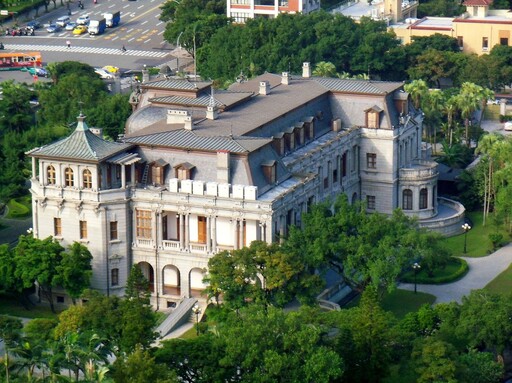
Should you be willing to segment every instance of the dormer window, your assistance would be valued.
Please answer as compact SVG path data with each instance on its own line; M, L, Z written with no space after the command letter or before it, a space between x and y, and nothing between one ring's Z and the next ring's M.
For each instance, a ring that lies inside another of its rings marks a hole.
M283 155L285 151L285 146L284 133L281 132L273 136L272 146L279 156Z
M373 106L373 107L365 111L366 115L366 127L376 129L374 128L379 128L380 124L380 114L383 110L377 106Z
M285 144L286 152L289 152L294 150L295 148L295 143L294 128L292 127L286 131L284 136L285 140Z
M262 162L262 167L263 173L266 179L269 184L275 184L276 182L276 161L267 161L263 163Z
M159 159L152 164L151 174L152 176L152 183L158 185L162 185L164 182L164 178L165 168L168 164L164 160L160 159ZM188 179L190 178L185 178Z
M69 167L68 166L65 170L65 186L69 187L73 187L74 185L73 170Z
M51 166L51 165L47 167L47 183L50 185L55 185L56 181L56 174L54 166Z
M187 180L192 179L192 172L195 167L195 166L187 162L174 166L175 172L175 178L177 178L180 180Z

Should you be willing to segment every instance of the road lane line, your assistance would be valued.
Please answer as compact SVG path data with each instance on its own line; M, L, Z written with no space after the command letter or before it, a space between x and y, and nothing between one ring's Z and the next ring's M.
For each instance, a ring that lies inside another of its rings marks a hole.
M136 38L132 38L127 41L130 42L134 40Z
M127 34L130 33L135 29L133 28L130 29L126 31Z
M142 6L137 7L137 9L140 9L144 7L144 5L140 5Z
M144 44L148 43L148 42L152 40L150 39L148 39L144 41Z
M165 31L162 31L160 32L156 35L160 35L159 36L163 34Z
M164 23L161 21L155 25L158 26Z
M141 23L140 24L141 26L147 23L149 21L147 20Z
M149 29L145 30L145 31L141 33L141 35L145 35L148 31L149 33Z
M115 41L116 40L120 37L116 36L114 39L113 37L111 41Z

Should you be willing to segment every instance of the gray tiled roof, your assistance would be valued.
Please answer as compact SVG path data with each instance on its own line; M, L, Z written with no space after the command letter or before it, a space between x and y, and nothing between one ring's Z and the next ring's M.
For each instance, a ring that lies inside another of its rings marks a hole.
M125 142L133 144L186 148L196 150L204 150L211 151L226 150L235 153L245 153L270 142L270 139L252 138L247 137L233 138L228 136L206 137L196 134L195 132L184 129L180 129L136 137L125 138Z
M366 94L383 95L394 91L404 85L400 82L375 82L366 80L352 79L327 78L325 77L313 77L312 79L321 84L331 91L335 92L352 93Z
M171 96L155 97L148 100L152 103L156 103L171 104L185 106L203 106L205 107L209 105L210 99L211 97L207 95L202 95L202 96L195 98L183 96ZM217 107L224 105L215 98L215 104Z
M159 80L151 81L143 84L141 88L158 88L163 89L186 90L203 89L210 86L213 83L210 81L193 81L186 79L161 79Z
M84 161L89 161L98 162L115 154L132 146L128 144L112 142L104 140L90 131L84 120L86 116L80 115L78 118L78 123L74 132L69 136L52 144L37 149L31 153L31 156L40 157L66 159L74 159Z

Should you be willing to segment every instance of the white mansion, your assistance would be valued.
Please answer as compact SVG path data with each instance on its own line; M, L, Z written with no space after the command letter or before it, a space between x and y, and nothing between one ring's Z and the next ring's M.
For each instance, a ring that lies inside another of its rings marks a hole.
M108 294L122 294L129 270L133 264L139 264L152 285L154 305L162 308L172 306L183 297L200 297L209 258L219 251L242 248L254 240L272 242L286 236L289 225L300 225L302 215L311 204L346 193L351 201L366 200L368 210L390 214L398 206L409 215L418 217L420 224L449 234L459 231L465 211L462 205L437 197L437 164L429 160L429 147L422 142L422 113L414 109L402 83L311 77L310 64L304 63L302 76L264 74L252 80L234 84L227 90L213 92L211 82L174 79L145 80L130 98L134 111L126 124L125 136L118 142L104 140L87 126L84 115L79 115L77 127L70 136L52 144L32 150L33 173L32 182L34 234L39 238L53 236L67 245L76 240L86 244L94 257L92 287Z

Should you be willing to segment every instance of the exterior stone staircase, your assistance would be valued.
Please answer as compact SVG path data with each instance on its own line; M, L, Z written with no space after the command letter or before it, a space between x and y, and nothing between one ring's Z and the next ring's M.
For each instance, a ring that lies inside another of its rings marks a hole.
M193 317L192 308L197 303L197 299L193 298L184 298L178 305L169 315L158 327L156 330L162 338L183 324L191 321L191 317Z

